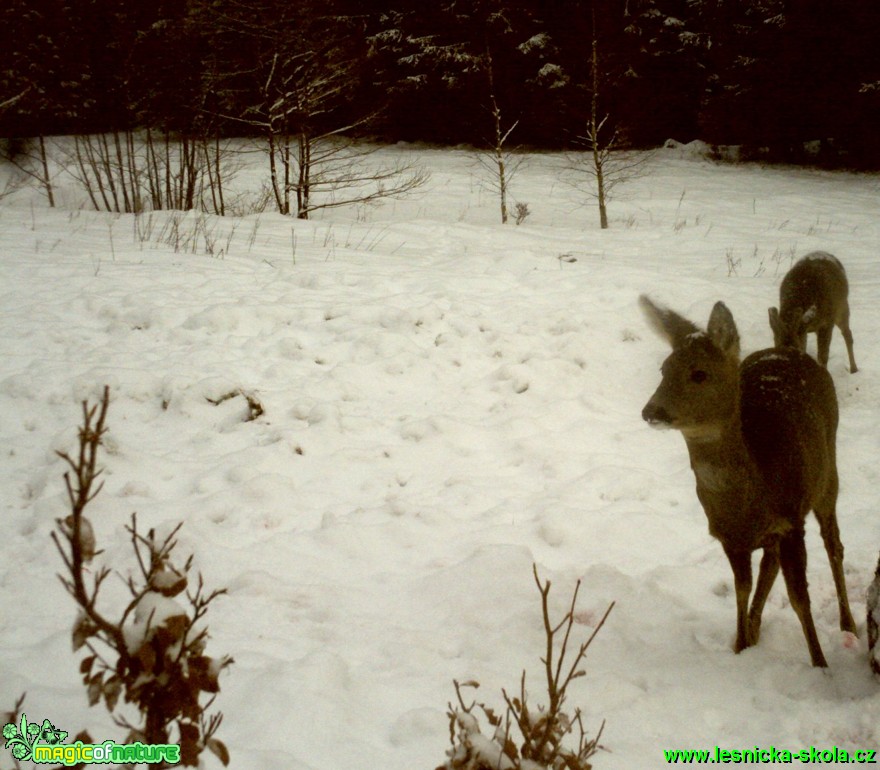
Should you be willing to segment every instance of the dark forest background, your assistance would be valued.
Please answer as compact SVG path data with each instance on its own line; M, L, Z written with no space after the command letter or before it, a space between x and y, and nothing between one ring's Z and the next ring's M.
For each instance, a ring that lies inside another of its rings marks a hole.
M515 130L511 143L555 150L573 145L582 133L594 93L625 147L656 146L668 138L740 145L772 160L821 162L865 168L880 168L880 4L873 0L540 0L389 0L366 3L350 0L3 0L0 16L0 137L24 137L145 129L183 136L261 134L272 121L284 120L285 130L363 135L382 140L482 144L491 137L493 104ZM598 65L594 74L591 53L595 43Z

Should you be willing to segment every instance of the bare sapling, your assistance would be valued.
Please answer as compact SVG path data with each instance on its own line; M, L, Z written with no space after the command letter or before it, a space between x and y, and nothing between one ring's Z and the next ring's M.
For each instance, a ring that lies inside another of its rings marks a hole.
M479 689L478 681L454 682L457 705L450 702L448 711L451 748L447 752L447 761L435 770L590 770L593 766L589 759L603 747L599 742L604 726L604 720L593 738L588 737L581 710L576 707L571 714L565 706L570 683L586 674L582 667L587 651L612 610L614 603L610 604L585 641L578 646L573 658L569 658L569 645L576 620L575 610L580 583L576 584L568 611L558 623L551 620L548 599L552 583L539 579L537 567L533 565L533 576L541 596L546 654L541 659L544 669L548 704L535 706L529 699L526 687L526 671L522 672L517 693L501 690L507 711L502 715L484 703L474 700L467 704L462 689ZM486 723L487 735L482 732L480 714Z
M501 223L506 224L509 218L509 197L511 181L523 162L523 157L512 154L506 147L507 140L519 123L518 119L505 128L502 118L502 112L497 97L494 74L494 66L491 49L487 43L482 60L486 73L488 85L488 97L493 129L492 138L488 143L491 147L486 153L478 155L478 161L487 170L490 186L497 191L499 198ZM516 223L520 224L525 218L517 203Z
M836 516L838 477L836 462L837 400L831 375L806 354L792 347L756 351L740 363L739 334L729 309L719 301L712 310L706 332L680 315L642 296L639 301L650 325L672 345L672 352L663 364L660 384L641 413L652 427L678 429L685 439L700 501L708 519L710 534L720 541L733 571L737 611L735 652L758 643L763 607L781 567L792 607L799 618L814 667L827 667L812 618L806 574L805 518L812 509L817 517L837 592L841 630L857 633L847 598L843 562L844 553ZM752 551L763 549L755 594L749 607L752 584Z
M602 16L597 14L593 6L590 51L590 102L583 133L574 137L574 144L586 148L587 152L570 153L568 157L568 183L597 200L600 228L604 230L609 228L608 206L618 185L629 183L647 173L651 154L629 149L613 115L604 109L605 97L614 91L621 71L614 73L607 71L603 53L600 49Z
M830 344L834 326L839 327L846 343L851 373L857 372L853 349L853 339L849 324L848 283L844 267L838 259L827 252L817 251L808 254L795 263L783 279L780 288L780 308L769 308L770 325L774 335L774 343L777 347L792 346L805 353L807 333L815 332L817 336L817 357L820 364L827 368Z

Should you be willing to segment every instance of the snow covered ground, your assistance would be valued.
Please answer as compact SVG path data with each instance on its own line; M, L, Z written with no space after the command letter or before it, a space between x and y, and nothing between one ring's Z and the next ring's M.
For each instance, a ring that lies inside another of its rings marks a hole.
M542 625L531 563L553 583L552 609L561 618L577 578L582 582L576 631L586 638L610 602L617 602L569 695L593 733L606 720L597 769L659 768L665 748L880 748L880 690L867 665L864 595L880 550L878 502L880 433L880 224L876 176L714 164L678 150L659 150L647 175L620 189L610 208L611 229L600 232L595 207L562 181L560 156L535 154L513 182L513 195L533 212L522 226L498 224L497 203L467 151L399 147L383 149L379 157L417 159L433 172L428 186L408 200L329 211L306 223L268 213L228 219L164 213L124 216L91 212L73 187L59 189L60 208L48 209L36 193L11 196L0 205L0 400L2 523L0 546L0 711L26 690L25 712L74 733L85 727L97 739L124 737L102 706L89 709L69 640L75 609L55 575L62 565L48 534L66 507L59 450L73 450L82 401L112 387L103 489L90 514L106 559L123 570L133 567L123 526L135 510L143 526L166 531L183 520L178 556L192 554L209 587L228 587L209 613L209 654L234 656L216 704L226 716L219 733L239 770L430 770L445 761L452 680L477 679L481 700L499 707L526 668L532 701L541 702ZM839 632L833 583L814 519L807 531L812 608L830 670L811 669L805 642L780 580L770 596L758 647L733 654L735 611L731 572L720 546L708 534L681 436L652 430L639 417L668 351L640 316L636 296L644 291L703 325L715 300L723 299L735 314L746 353L772 344L766 312L792 259L816 248L836 253L848 270L858 374L848 374L844 344L836 331L829 364L841 405L839 522L846 551L846 574L860 639ZM176 216L180 233L207 227L215 244L175 251L169 234ZM208 402L238 388L258 397L266 413L249 423L244 398Z

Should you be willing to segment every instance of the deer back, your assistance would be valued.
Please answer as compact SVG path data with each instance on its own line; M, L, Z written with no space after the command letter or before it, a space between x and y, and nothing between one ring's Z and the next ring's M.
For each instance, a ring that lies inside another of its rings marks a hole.
M838 405L833 381L827 371L807 355L793 348L760 350L743 360L740 377L740 418L743 443L762 478L765 495L778 506L804 516L836 481L836 434L838 423Z

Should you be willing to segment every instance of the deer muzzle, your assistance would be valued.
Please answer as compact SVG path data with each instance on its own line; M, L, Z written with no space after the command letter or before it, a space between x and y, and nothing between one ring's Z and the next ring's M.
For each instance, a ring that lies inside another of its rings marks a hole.
M672 417L663 407L655 403L652 399L645 406L642 411L642 417L651 427L659 429L667 429L672 427Z

